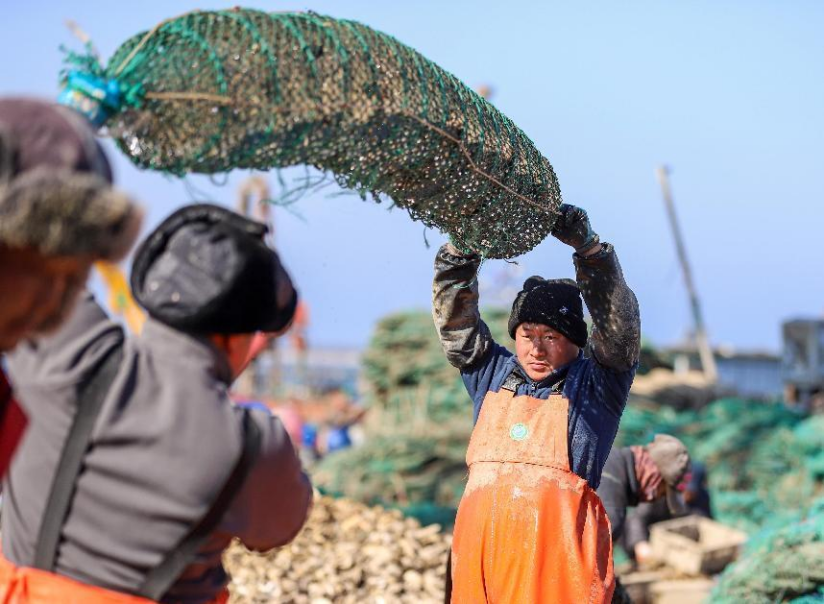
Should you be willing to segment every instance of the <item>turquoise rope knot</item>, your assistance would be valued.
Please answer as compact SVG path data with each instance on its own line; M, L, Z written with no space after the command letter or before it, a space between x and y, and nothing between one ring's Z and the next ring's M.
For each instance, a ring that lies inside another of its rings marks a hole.
M119 81L115 79L107 79L91 73L75 70L68 72L64 80L64 87L58 99L59 103L69 106L86 116L94 127L99 128L114 114L118 112L125 106L140 108L143 100L144 92L141 84L135 84L123 89Z

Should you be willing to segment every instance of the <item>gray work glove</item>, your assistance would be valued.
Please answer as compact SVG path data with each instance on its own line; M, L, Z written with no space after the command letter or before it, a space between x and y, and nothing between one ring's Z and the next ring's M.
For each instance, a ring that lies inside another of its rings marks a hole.
M561 204L560 213L551 234L560 241L574 248L578 254L582 254L600 242L599 236L592 229L586 211L581 208L568 204Z

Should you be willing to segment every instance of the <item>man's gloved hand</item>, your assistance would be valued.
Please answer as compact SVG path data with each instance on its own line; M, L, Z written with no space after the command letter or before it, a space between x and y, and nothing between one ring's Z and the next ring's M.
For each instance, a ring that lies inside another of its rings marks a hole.
M561 204L560 213L551 234L560 241L574 248L580 256L600 242L599 236L592 230L586 211L581 208L568 204Z

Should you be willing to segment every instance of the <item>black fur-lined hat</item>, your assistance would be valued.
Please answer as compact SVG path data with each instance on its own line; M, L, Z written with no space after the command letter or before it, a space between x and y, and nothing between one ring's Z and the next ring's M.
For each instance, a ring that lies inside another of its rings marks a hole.
M129 198L112 187L112 173L109 163L92 130L85 118L71 109L39 99L6 97L0 99L0 245L13 248L33 248L46 255L69 256L82 255L117 261L129 251L137 236L143 213Z
M193 204L178 210L161 223L136 250L131 276L131 286L135 299L156 320L186 332L204 334L218 333L231 334L280 331L291 322L297 303L297 294L275 251L265 244L266 225L246 218L225 208L209 204Z

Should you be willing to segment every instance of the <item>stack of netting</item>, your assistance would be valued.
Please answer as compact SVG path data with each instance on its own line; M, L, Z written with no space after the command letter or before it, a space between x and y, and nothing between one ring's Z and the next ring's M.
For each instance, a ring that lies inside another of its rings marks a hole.
M472 426L470 410L465 418L457 418L441 424L430 423L428 431L418 430L401 425L375 433L369 433L364 443L358 446L331 454L319 463L312 471L313 481L323 492L368 504L396 508L426 524L435 523L447 526L453 523L458 503L463 492L467 473L465 457Z
M721 604L764 604L780 602L792 602L796 604L810 604L824 601L824 501L820 501L804 516L800 516L779 528L764 531L751 538L743 555L736 563L726 569L712 594L712 601Z
M781 405L736 399L721 399L698 411L677 412L668 407L644 407L631 400L624 415L616 445L621 446L648 442L658 432L674 434L685 442L694 458L706 463L715 513L722 522L752 532L768 526L778 526L794 518L824 491L824 471L821 452L824 448L824 417L805 418Z
M411 312L391 315L379 322L363 359L365 395L370 411L366 441L357 448L336 453L323 460L313 471L313 479L324 491L366 503L397 507L427 523L451 524L464 487L466 476L465 454L472 428L472 404L461 381L459 371L446 362L429 313ZM493 335L500 342L507 342L506 322L509 314L502 310L490 310L483 313Z
M436 333L431 313L421 311L392 314L379 321L362 359L365 395L371 407L388 416L388 422L400 425L409 425L418 418L430 422L438 422L458 414L471 418L471 404L458 371L447 362ZM495 340L504 343L510 340L507 330L508 312L501 309L484 310L483 316Z
M386 194L418 220L448 232L456 242L495 258L516 256L533 248L549 233L562 198L553 168L521 130L485 100L454 77L397 40L358 23L313 14L275 13L235 9L211 12L193 12L165 22L128 40L117 50L105 69L88 57L71 57L83 72L108 83L120 95L110 95L107 126L124 152L139 166L175 174L224 172L237 168L267 169L303 164L332 172L340 185L365 193Z

